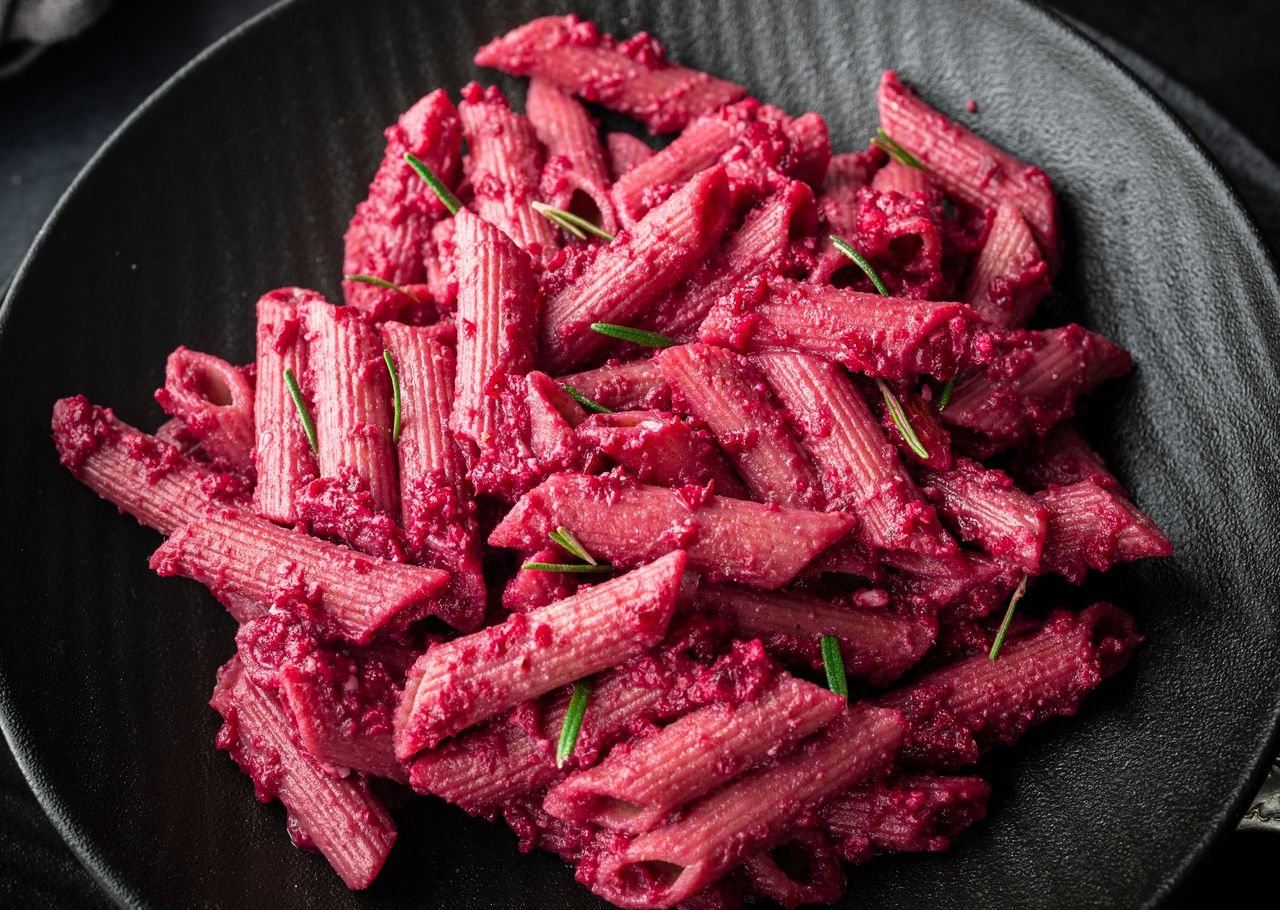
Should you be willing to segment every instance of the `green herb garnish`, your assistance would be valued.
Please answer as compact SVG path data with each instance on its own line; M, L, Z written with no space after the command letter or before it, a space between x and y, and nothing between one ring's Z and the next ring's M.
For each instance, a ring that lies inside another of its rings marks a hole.
M581 406L589 411L604 414L613 413L610 409L587 397L577 390L572 386L568 384L561 384L561 386L566 393Z
M929 454L911 425L897 397L885 382L879 378L875 378L892 420L906 443L913 453L923 460L928 460Z
M582 561L592 566L596 566L600 563L591 555L571 531L560 525L556 530L549 533L549 538L556 544Z
M613 236L585 219L568 211L535 201L530 206L554 224L581 240L586 240L589 234L611 243Z
M941 391L937 406L939 411L945 409L949 404L957 382L957 377L953 377L946 381Z
M455 215L462 208L462 204L443 182L419 159L412 154L406 152L404 156L405 160L426 183L450 212Z
M837 250L853 261L867 276L882 296L891 296L887 288L867 260L845 240L836 235L830 235L830 239Z
M877 128L877 136L872 138L871 143L879 148L900 164L925 172L926 170L923 164L881 128Z
M595 565L587 564L552 563L538 562L529 562L521 565L521 569L527 570L557 572L585 574L590 573L605 573L613 571L613 566L606 564L599 564Z
M383 357L392 385L394 411L392 435L393 442L398 442L401 431L402 410L401 405L401 389L397 371L394 364L391 354L388 350L384 350Z
M573 754L593 687L593 682L590 678L577 681L564 720L556 753L556 767L561 768Z
M989 659L995 662L1002 647L1017 604L1025 593L1028 582L1028 576L1024 574L1022 579L1012 596L989 653Z
M834 635L824 634L821 638L821 652L829 689L839 695L847 699L848 695L848 686L838 638Z
M591 323L590 329L600 334L639 345L657 348L665 348L678 345L677 341L663 334L610 323Z
M377 286L395 291L408 297L416 303L422 302L418 296L404 287L383 279L368 275L358 274L343 275L344 280Z
M296 378L290 368L285 368L283 372L285 382L301 421L310 446L312 454L318 454L318 446L315 426Z

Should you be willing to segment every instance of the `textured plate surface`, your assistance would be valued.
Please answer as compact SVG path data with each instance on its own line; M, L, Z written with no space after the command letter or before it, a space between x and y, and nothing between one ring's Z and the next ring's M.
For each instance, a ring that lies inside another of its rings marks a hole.
M39 797L81 856L122 903L174 906L600 907L551 856L516 856L513 836L434 801L416 800L401 813L401 838L382 877L366 895L348 895L321 859L289 846L280 810L257 807L246 778L210 745L218 719L205 705L216 668L232 650L233 623L196 584L152 577L145 560L159 540L83 490L57 465L46 427L53 398L81 391L144 427L161 419L150 397L168 352L180 342L242 362L252 358L252 301L265 288L302 283L336 295L343 225L381 156L381 128L425 90L495 77L470 65L473 49L493 34L564 4L522 0L500 4L296 0L234 35L181 74L131 120L78 180L37 242L0 316L3 519L0 523L0 720ZM1127 906L1159 900L1214 837L1234 823L1260 779L1280 704L1280 620L1274 605L1280 465L1275 444L1280 291L1263 245L1214 167L1160 106L1097 50L1038 10L1002 0L874 3L600 2L574 5L612 31L646 28L666 39L675 58L736 80L794 112L816 108L828 117L838 149L860 146L875 125L874 90L879 70L894 65L939 107L955 113L974 97L980 113L961 118L1052 175L1064 203L1069 254L1046 316L1080 321L1125 343L1139 364L1138 373L1094 397L1087 424L1094 441L1179 548L1174 559L1116 571L1079 591L1043 585L1032 604L1107 597L1135 611L1149 639L1130 670L1090 697L1080 718L1053 722L983 765L996 786L991 816L947 855L884 858L851 873L849 906ZM522 85L497 78L519 100Z

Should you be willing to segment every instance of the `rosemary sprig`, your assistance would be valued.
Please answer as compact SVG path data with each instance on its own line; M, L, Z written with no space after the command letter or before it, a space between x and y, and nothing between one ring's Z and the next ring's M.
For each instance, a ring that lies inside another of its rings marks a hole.
M532 562L522 563L521 568L528 570L584 574L597 573L607 573L613 571L613 566L606 564L595 565L583 564Z
M600 334L621 340L648 347L661 348L676 346L678 342L668 336L658 333L610 323L597 323L590 324L590 329Z
M561 384L564 391L580 405L587 410L596 413L607 414L612 412L612 410L585 396L575 388L568 384Z
M937 408L940 412L947 407L950 401L957 382L957 377L951 377L944 385L939 396Z
M929 459L929 452L923 445L910 423L899 401L896 396L883 379L876 378L875 381L881 392L891 418L911 451L920 458L925 460Z
M560 526L548 535L553 542L576 557L583 562L592 566L601 565L586 549L582 543L565 526Z
M836 235L830 235L830 239L837 250L853 261L867 276L882 296L891 296L887 288L867 260L844 239Z
M615 237L585 219L568 211L535 201L531 203L531 207L554 224L581 240L586 240L589 235L611 242Z
M879 387L892 419L909 448L921 459L929 459L929 454L911 425L896 396L882 379L876 378L876 382ZM829 236L836 249L849 258L867 275L882 296L889 297L890 293L878 275L867 260L845 240L836 235Z
M307 408L305 400L295 376L290 368L285 368L283 372L285 382L299 416L309 443L312 454L318 454L318 445L315 425Z
M387 280L368 275L358 274L343 275L343 280L373 285L395 291L408 297L416 303L422 304L421 299L414 293L403 287Z
M443 182L418 158L412 154L405 152L404 159L425 182L445 206L451 214L456 214L462 208L462 204Z
M925 172L926 170L923 164L881 128L877 128L877 136L872 138L871 143L881 149L893 159L903 165Z
M556 752L556 767L561 768L573 754L593 687L593 681L589 678L578 681L575 686L567 712L565 716Z
M391 354L388 350L384 350L383 357L391 381L393 396L393 404L394 410L392 436L393 442L398 442L401 434L402 411L401 402L401 387L397 372Z
M989 658L992 662L996 660L1005 640L1007 632L1014 614L1016 606L1026 591L1028 580L1028 576L1024 574L1022 579L1012 596L989 653Z
M821 651L829 689L844 698L848 699L848 686L838 638L834 635L824 634L821 638Z

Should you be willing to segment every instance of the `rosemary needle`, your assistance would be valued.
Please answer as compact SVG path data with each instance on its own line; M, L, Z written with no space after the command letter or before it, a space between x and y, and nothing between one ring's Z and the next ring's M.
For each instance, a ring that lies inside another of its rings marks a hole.
M609 242L613 241L613 236L585 219L568 211L535 201L530 206L554 224L581 240L586 240L588 235L594 236Z
M405 152L404 159L425 182L450 212L455 215L462 208L462 204L443 182L418 158L410 153Z
M384 350L383 357L392 385L394 414L393 419L392 440L397 443L400 437L402 416L401 401L401 389L398 375L391 354L388 350Z
M604 414L612 413L612 410L585 396L575 388L567 383L561 386L568 395L581 406L589 411Z
M659 348L665 348L677 345L677 341L663 334L610 323L597 323L590 324L591 330L603 335L643 346Z
M567 712L565 716L556 752L556 767L561 768L573 754L593 687L592 679L583 679L576 683Z
M1007 632L1015 611L1016 605L1025 593L1028 582L1028 576L1024 574L1022 579L1012 596L989 653L989 658L992 662L996 660L1005 640Z
M847 679L844 667L838 637L825 633L821 638L821 650L825 672L830 690L847 699L848 695Z
M292 369L284 368L284 379L304 429L312 454L318 454L318 447L316 429L302 393Z
M403 287L387 280L368 275L358 274L343 275L343 280L377 286L395 291L408 297L416 303L422 303L421 299L414 293Z

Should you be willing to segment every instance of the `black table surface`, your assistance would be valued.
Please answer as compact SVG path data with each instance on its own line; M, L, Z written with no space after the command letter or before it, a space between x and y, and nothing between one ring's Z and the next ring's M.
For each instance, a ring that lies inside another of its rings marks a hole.
M238 24L271 5L271 0L118 0L103 19L79 38L48 51L25 71L0 83L0 287L5 283L56 202L85 161L140 102L191 57ZM1106 37L1117 52L1176 107L1222 160L1275 248L1280 248L1280 186L1274 185L1275 168L1261 156L1280 161L1280 51L1280 4L1273 0L1054 0L1050 5ZM92 908L111 904L61 840L35 800L8 749L0 745L0 906ZM1242 884L1265 904L1280 854L1280 835L1237 832L1222 840L1173 901L1177 907L1198 907L1236 892ZM1153 824L1178 824L1178 818L1153 819Z

